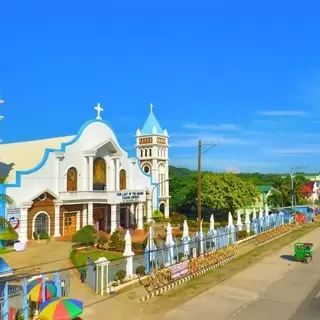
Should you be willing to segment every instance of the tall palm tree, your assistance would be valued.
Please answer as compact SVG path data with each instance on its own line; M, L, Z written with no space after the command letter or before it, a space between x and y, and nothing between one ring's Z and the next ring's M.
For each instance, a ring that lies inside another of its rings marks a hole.
M13 199L9 196L5 194L0 193L0 203L4 203L11 204L13 203ZM7 178L1 177L0 178L0 184L4 184L6 179Z

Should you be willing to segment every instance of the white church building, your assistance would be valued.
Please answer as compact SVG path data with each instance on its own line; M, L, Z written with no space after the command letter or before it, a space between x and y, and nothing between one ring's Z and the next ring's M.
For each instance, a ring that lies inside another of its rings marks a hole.
M162 129L154 114L151 106L150 113L143 127L136 132L136 158L129 158L127 152L121 148L112 129L101 117L102 109L99 103L95 108L97 115L96 119L86 122L80 129L76 135L42 140L4 144L0 145L0 162L13 166L5 183L0 185L0 193L5 193L14 200L14 205L0 204L0 214L10 221L17 230L21 241L31 240L40 234L44 234L55 237L72 235L80 228L86 225L93 225L96 229L111 233L120 227L143 229L144 218L150 220L155 209L160 209L168 218L169 209L168 132Z

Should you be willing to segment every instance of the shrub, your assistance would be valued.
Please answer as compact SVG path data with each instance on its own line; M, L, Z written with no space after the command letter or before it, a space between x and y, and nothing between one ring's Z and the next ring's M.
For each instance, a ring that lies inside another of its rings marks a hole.
M147 216L143 216L143 222L146 223L147 221Z
M108 239L106 237L100 236L97 241L98 245L98 248L103 247L108 241Z
M87 230L91 232L92 233L96 233L96 232L95 228L91 225L87 225L83 227L82 230Z
M184 254L180 252L179 254L178 252L178 258L180 262L184 257L185 255Z
M179 214L181 213L175 212L171 215L170 220L172 225L176 225L181 223L182 219L182 216Z
M38 236L35 231L34 233L33 231L33 236L34 240L38 240Z
M144 267L146 266L141 265L137 267L136 270L136 275L141 276L145 275L146 268Z
M39 234L38 237L41 241L42 240L50 239L50 238L49 234L45 233L41 233L43 234Z
M248 237L248 234L246 230L241 230L243 231L239 231L238 230L237 235L238 240L240 240L244 239Z
M121 269L117 271L116 274L115 278L116 282L118 280L122 283L124 279L126 276L126 271L122 269Z
M132 250L135 252L139 251L143 251L143 243L141 242L132 242Z
M117 230L111 235L110 239L109 248L111 251L121 251L124 246L123 241L120 236L120 234L118 230Z
M84 227L76 232L72 237L72 242L82 244L86 246L90 246L94 245L95 239L94 235L93 234L89 229Z
M153 213L153 219L157 222L161 222L163 220L164 216L162 212L158 210L154 210Z
M251 230L250 229L250 234L248 235L252 236L256 234Z

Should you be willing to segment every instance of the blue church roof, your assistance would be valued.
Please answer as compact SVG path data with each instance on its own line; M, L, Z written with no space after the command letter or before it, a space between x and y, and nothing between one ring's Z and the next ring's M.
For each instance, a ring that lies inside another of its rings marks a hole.
M142 127L141 134L144 135L148 135L153 133L153 127L155 127L158 134L164 134L164 132L155 116L153 112L153 107L151 103L150 108L151 108L150 113L144 124L143 129Z

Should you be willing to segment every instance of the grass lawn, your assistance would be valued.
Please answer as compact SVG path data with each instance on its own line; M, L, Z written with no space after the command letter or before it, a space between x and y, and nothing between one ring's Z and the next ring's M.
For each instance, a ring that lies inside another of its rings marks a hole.
M96 249L92 249L88 248L87 250L79 250L75 257L76 263L76 265L83 265L87 264L87 257L91 258L94 261L98 260L102 255L110 261L118 259L123 257L122 253L110 252L103 251Z
M12 247L3 247L5 248L0 248L0 255L7 253L12 252L14 251Z

